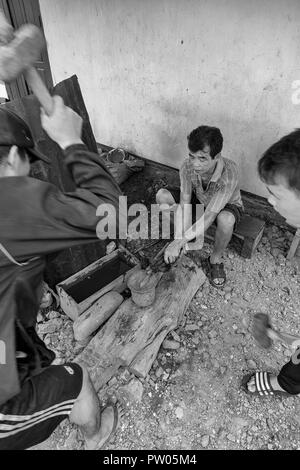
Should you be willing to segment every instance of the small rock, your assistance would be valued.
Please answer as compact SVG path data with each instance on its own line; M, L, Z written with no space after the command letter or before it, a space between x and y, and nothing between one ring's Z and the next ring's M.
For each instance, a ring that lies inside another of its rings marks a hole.
M47 315L49 319L53 319L61 317L60 316L60 314L56 311L50 311Z
M77 441L77 430L72 430L65 442L65 446L69 448L73 448L76 445Z
M186 331L195 331L199 329L199 326L196 324L188 324L185 328Z
M136 402L141 402L144 390L144 388L140 380L136 379L132 379L128 384L122 387L120 387L119 391L125 393L129 400L129 401ZM151 379L150 378L149 383L151 383Z
M64 322L60 319L56 318L54 319L42 324L39 324L38 332L43 335L50 334L51 334L59 330L61 327L63 323Z
M226 301L230 300L231 296L231 294L230 293L226 293L224 297L224 298Z
M206 448L209 444L210 439L208 435L206 435L202 437L201 442L201 446L204 448Z
M255 361L250 359L250 360L247 361L247 364L250 369L256 369L257 367L257 363L256 365Z
M234 441L236 440L234 435L230 434L228 434L227 437L228 440L232 442L236 442Z
M213 338L217 337L217 332L214 330L210 331L208 334L209 338Z
M49 292L45 292L43 296L40 304L40 308L45 309L51 306L53 301L52 294Z
M116 377L113 377L109 380L108 385L110 387L115 385L119 382L118 381Z
M131 376L130 371L129 373L128 369L124 369L119 375L119 379L124 382L128 382L130 380Z
M175 341L180 343L180 338L178 334L174 331L172 331L171 334L173 338Z
M41 311L39 311L37 317L37 323L41 323L44 322L45 319L44 316Z
M112 241L112 242L109 243L106 247L106 255L108 255L114 251L115 251L116 247L116 243Z
M155 374L157 378L160 378L164 373L164 371L162 367L160 367L156 370Z
M164 349L176 350L180 348L180 343L175 341L169 340L165 340L162 345Z
M51 338L50 336L46 336L43 340L46 346L49 346L51 342Z
M181 407L177 407L175 410L175 414L178 419L182 419L184 415L184 412L182 408Z
M159 425L162 431L165 432L167 431L167 426L165 422L161 420L159 421Z
M231 293L232 289L232 287L230 286L225 286L224 288L224 292L227 293Z

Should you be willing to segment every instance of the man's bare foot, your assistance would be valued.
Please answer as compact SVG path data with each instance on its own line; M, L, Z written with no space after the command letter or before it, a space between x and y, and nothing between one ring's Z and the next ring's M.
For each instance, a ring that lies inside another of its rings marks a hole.
M85 439L86 443L85 446L86 450L97 450L102 448L113 434L116 431L121 413L121 409L118 404L113 405L109 405L102 411L101 416L101 422L99 431L93 438Z
M277 376L270 375L269 377L270 383L273 389L276 390L285 392L280 386L277 379ZM255 377L253 376L247 384L247 386L248 390L252 393L256 392Z

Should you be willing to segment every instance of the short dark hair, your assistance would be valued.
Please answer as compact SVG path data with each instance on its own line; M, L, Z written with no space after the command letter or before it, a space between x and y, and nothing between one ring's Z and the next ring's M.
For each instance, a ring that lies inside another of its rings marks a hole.
M13 146L0 146L0 165L2 165L4 163L8 156L11 148ZM26 152L24 148L18 147L18 152L22 160L25 161L26 157Z
M258 170L261 180L268 184L276 184L276 179L280 176L284 178L291 189L300 191L300 128L283 137L270 147L262 156L258 163Z
M200 150L202 150L207 144L210 148L210 156L213 158L220 153L223 147L223 137L219 128L207 126L200 126L191 132L187 138L188 140L188 147L191 152L195 153Z

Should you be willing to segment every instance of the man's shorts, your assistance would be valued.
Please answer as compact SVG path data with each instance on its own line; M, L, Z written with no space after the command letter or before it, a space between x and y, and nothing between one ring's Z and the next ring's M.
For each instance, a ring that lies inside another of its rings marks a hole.
M239 223L244 212L243 208L237 205L233 204L226 204L224 208L223 208L221 212L224 211L230 212L234 215L235 219L235 223L234 230L236 227ZM179 204L180 202L180 188L172 186L168 186L164 188L164 189L168 190L172 195L176 203ZM200 203L199 202L194 192L192 192L191 204L192 206L192 222L195 223L196 221L196 205Z
M73 363L67 363L63 365L51 366L45 369L40 373L26 380L23 385L19 394L0 406L0 450L23 450L38 444L45 440L50 436L61 421L68 417L72 410L73 406L81 391L83 374L80 365Z

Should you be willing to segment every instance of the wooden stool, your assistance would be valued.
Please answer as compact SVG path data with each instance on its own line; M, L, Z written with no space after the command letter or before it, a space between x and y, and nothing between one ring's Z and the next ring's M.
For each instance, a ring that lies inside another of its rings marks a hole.
M241 256L245 258L251 258L259 243L262 237L264 228L265 226L265 222L257 218L247 215L243 215L239 223L234 231L233 235L243 241L242 246L241 252ZM205 238L212 240L214 239L214 235L215 227L210 227L208 231L205 234Z
M296 233L295 234L292 242L291 245L290 249L287 255L287 259L290 260L294 257L295 254L299 244L300 240L300 229L297 229Z

